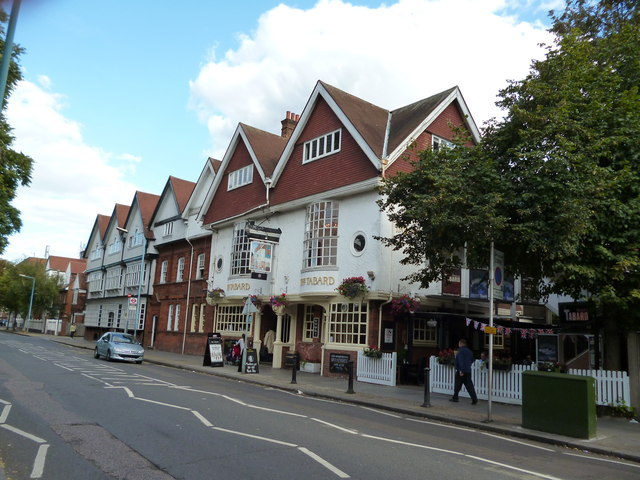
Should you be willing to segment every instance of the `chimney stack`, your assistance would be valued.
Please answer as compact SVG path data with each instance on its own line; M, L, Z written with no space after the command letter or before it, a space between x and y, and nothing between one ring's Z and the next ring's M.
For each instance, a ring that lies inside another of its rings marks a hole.
M286 139L290 138L299 120L300 116L287 110L285 119L281 121L282 127L281 133L281 137L286 138Z

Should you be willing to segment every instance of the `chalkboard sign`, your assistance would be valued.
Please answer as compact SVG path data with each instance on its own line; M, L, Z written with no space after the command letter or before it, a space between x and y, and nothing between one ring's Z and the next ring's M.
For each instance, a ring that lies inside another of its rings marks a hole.
M208 335L207 344L205 348L205 352L203 362L203 366L224 366L224 361L222 349L222 339L219 333L213 333Z
M259 369L258 356L257 351L253 348L246 348L246 356L245 373L249 374L250 373L259 373Z
M351 361L350 360L350 356L348 354L330 353L330 367L329 369L331 373L348 374L347 362Z

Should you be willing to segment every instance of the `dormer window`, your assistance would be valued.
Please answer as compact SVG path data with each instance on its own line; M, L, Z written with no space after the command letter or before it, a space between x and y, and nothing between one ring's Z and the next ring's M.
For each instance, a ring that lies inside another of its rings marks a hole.
M338 152L340 151L341 141L341 129L339 129L330 133L326 134L304 143L303 158L303 163L309 162Z
M253 175L253 165L249 165L240 169L229 173L228 178L228 191L242 186L247 185L252 183Z
M172 221L165 223L163 236L168 236L172 235L173 229L173 221Z

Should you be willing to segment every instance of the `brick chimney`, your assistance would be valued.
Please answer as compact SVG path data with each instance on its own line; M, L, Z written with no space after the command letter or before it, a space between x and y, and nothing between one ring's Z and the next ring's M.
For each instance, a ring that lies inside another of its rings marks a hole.
M286 138L290 138L299 120L300 116L287 110L285 119L281 121L282 127L281 133L281 137Z

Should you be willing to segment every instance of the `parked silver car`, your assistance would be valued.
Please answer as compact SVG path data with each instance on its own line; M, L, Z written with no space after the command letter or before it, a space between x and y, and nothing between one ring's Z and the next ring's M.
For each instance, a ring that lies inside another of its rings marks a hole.
M95 358L105 357L107 361L118 360L140 363L142 363L144 354L144 349L140 343L130 334L115 332L107 332L97 342L94 353Z

